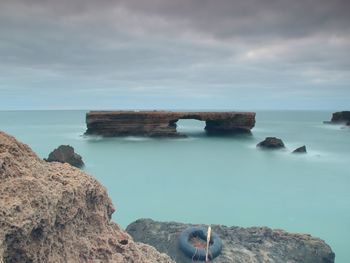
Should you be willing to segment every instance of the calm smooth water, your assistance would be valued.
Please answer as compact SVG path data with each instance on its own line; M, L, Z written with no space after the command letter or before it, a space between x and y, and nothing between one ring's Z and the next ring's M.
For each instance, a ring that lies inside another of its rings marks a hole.
M86 165L85 170L105 185L117 209L113 219L124 227L135 219L145 217L161 220L197 223L234 225L245 226L263 225L295 232L305 232L324 239L333 249L336 254L336 262L343 263L350 262L350 171L349 167L350 155L350 129L343 129L339 126L327 125L321 121L331 119L331 112L303 111L285 111L257 112L256 125L251 136L216 137L207 137L202 130L204 126L203 122L188 120L179 121L180 130L188 134L190 138L182 139L153 139L132 137L103 139L98 137L82 137L85 130L85 111L1 111L0 116L0 129L13 135L30 146L42 158L47 157L48 153L61 144L71 144L82 155ZM284 140L287 150L275 151L264 151L256 149L256 144L267 136L277 136ZM295 148L305 144L309 153L305 155L296 155L289 153Z

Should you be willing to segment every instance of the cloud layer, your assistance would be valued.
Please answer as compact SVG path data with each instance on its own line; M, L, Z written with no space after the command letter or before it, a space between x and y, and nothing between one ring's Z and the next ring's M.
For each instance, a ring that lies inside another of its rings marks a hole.
M0 94L4 100L3 109L33 108L175 108L242 109L273 108L341 108L347 106L350 95L350 17L350 2L346 0L305 0L301 1L271 0L247 0L243 1L223 0L214 1L206 0L123 0L119 1L105 0L96 1L88 0L62 1L38 0L12 0L0 2Z

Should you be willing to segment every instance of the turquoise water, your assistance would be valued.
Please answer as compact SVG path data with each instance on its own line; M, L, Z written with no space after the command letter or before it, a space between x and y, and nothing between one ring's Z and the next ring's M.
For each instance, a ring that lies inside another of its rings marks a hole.
M183 120L179 122L180 130L188 134L190 138L182 139L153 139L132 137L116 138L84 137L85 125L85 111L0 111L0 129L13 135L30 146L42 158L47 157L48 153L61 144L71 144L82 155L86 165L85 170L105 185L117 209L113 219L124 227L137 218L148 217L157 220L248 226L263 225L274 228L280 228L295 232L305 232L324 239L332 248L336 254L336 263L349 263L350 253L350 175L349 171L350 151L350 129L343 129L339 126L327 125L321 121L331 119L331 112L303 111L285 111L257 112L256 125L251 136L215 137L207 137L203 132L204 123L192 120ZM288 149L274 152L258 150L255 145L267 136L277 136L284 140ZM294 155L289 152L304 143L307 147L308 155Z

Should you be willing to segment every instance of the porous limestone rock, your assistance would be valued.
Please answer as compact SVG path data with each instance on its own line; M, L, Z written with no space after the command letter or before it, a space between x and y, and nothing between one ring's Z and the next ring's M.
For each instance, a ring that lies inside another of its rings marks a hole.
M18 142L15 138L0 131L0 263L33 263L94 262L103 263L108 262L133 263L169 263L174 262L166 255L160 253L151 246L137 243L115 223L111 222L111 216L114 211L113 205L104 187L93 178L80 170L70 165L55 162L49 163L38 158L27 145Z
M210 262L217 263L287 263L334 263L335 255L327 244L323 240L304 234L289 233L282 230L275 230L265 227L255 227L245 228L234 226L230 227L222 225L212 225L212 231L216 233L222 240L222 250L220 255ZM192 259L185 256L179 248L178 238L181 232L187 228L195 225L172 222L159 222L148 219L140 219L130 224L126 230L136 241L145 243L153 246L161 252L168 254L171 258L180 263L193 263Z

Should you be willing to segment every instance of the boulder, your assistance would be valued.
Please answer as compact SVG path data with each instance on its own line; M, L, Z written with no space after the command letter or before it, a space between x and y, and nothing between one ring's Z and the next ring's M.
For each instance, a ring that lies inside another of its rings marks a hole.
M245 228L234 226L230 227L222 225L212 225L212 231L219 236L222 241L222 252L214 259L210 262L217 263L227 263L231 262L238 263L261 263L265 262L278 263L284 262L293 263L334 263L335 255L327 244L323 240L304 234L289 233L282 230L275 230L265 227L255 227ZM126 230L136 241L148 244L154 246L159 251L167 254L175 261L181 263L193 263L192 259L186 256L179 248L179 236L186 228L196 226L194 225L171 222L159 222L148 219L140 219L130 224Z
M307 153L305 144L304 146L299 147L295 149L292 153Z
M257 144L257 147L269 149L277 149L284 148L285 146L282 140L278 138L274 137L266 137L265 140Z
M50 153L48 157L48 158L44 160L48 162L53 162L68 163L72 165L73 166L80 168L84 166L84 164L80 155L76 153L75 152L73 147L68 145L60 145L60 146Z
M18 142L15 138L0 131L0 262L23 263L89 262L105 263L109 262L128 263L132 262L149 263L174 263L167 255L159 253L156 249L151 246L134 242L132 238L116 224L111 221L111 215L115 210L105 188L92 177L80 170L66 163L46 162L38 158L27 145Z

